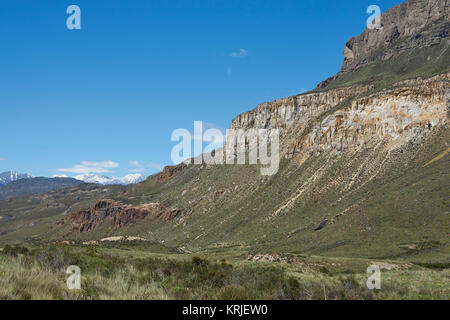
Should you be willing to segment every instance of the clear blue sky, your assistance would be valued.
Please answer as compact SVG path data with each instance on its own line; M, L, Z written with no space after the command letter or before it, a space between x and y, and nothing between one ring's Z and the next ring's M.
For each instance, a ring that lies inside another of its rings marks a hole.
M83 161L97 162L112 161L118 165L100 164L108 175L122 176L134 170L149 174L158 171L156 167L171 164L170 154L175 142L169 141L172 130L179 128L193 129L193 120L200 120L228 129L232 118L262 102L292 95L315 88L317 83L338 72L343 58L342 52L346 40L364 31L367 18L366 9L371 4L380 5L382 12L403 1L379 0L343 0L337 1L301 0L246 1L238 0L149 0L143 1L57 0L1 0L0 7L0 171L13 170L46 176L60 173L57 168L72 168ZM66 7L76 3L81 9L82 30L66 29Z

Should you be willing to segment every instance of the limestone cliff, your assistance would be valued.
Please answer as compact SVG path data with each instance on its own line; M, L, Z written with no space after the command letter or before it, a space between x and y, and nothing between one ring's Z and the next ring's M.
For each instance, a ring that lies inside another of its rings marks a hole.
M450 94L449 83L449 74L443 74L425 80L417 79L397 83L394 88L371 93L370 86L364 86L330 90L325 92L315 92L262 104L253 110L240 115L232 121L232 129L241 128L245 129L254 128L279 128L282 132L282 154L290 155L303 151L309 153L319 152L325 150L343 151L354 147L364 148L376 144L379 140L386 139L391 140L393 148L432 131L435 127L448 122L449 98Z
M352 95L366 92L371 87L352 87L332 90L322 93L310 93L281 99L270 102L263 103L252 110L237 116L232 122L231 128L234 129L240 128L244 129L255 128L263 128L267 129L276 128L285 128L298 123L307 123L321 115L345 100Z
M339 74L319 84L320 90L261 104L254 109L237 116L232 122L231 129L269 128L278 128L282 130L281 151L283 155L292 156L301 152L308 154L329 150L340 152L352 148L364 148L369 147L384 139L390 140L392 149L411 140L429 133L437 126L444 124L448 119L449 71L424 74L425 80L421 76L386 82L382 85L363 78L360 83L331 89L326 88L332 79L338 79L344 74L352 74L357 70L378 60L389 60L403 53L422 48L446 44L438 53L436 60L445 64L449 57L448 47L450 26L449 19L449 6L447 0L411 0L392 8L381 16L381 27L377 29L367 29L360 35L349 40L345 46L343 66ZM436 68L433 64L435 60L429 56L421 61L429 68ZM398 79L391 73L387 73L388 77Z
M448 120L447 116L450 90L448 85L449 73L424 80L409 81L407 87L401 84L396 88L383 91L366 97L353 100L350 108L337 111L325 117L320 123L316 123L313 129L307 136L302 145L302 149L311 150L329 150L344 151L350 148L365 147L372 146L382 139L389 139L393 149L413 139L431 132L435 126L444 124Z

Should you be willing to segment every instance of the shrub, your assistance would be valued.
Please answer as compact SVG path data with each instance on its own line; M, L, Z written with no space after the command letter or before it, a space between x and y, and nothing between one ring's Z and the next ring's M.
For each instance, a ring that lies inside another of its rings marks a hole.
M192 256L192 264L196 266L205 266L209 265L209 261L208 261L205 259L203 259L199 257L194 256L193 258Z
M303 298L304 293L304 289L301 286L298 280L292 277L290 277L285 281L283 283L282 290L282 296L278 298L291 300L295 300Z
M99 298L98 288L96 287L94 283L90 278L86 278L82 283L80 293L79 291L78 296L77 298L81 300L98 300Z
M249 295L247 291L244 287L236 285L230 285L222 288L219 292L219 298L225 300L247 300L249 299Z
M3 249L2 253L10 256L16 257L19 255L25 255L29 253L29 250L25 247L21 247L20 245L16 245L13 247L7 244Z

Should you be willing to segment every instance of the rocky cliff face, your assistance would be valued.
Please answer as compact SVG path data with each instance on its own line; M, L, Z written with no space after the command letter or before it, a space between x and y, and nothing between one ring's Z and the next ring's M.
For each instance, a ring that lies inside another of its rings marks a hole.
M410 0L386 11L381 17L381 27L372 29L367 28L361 35L349 39L344 48L344 60L340 72L336 75L325 80L318 85L318 89L326 88L332 81L338 79L347 74L378 61L386 61L390 59L395 58L404 53L431 47L443 43L445 48L448 48L450 41L450 11L449 0Z
M445 123L448 118L449 73L445 72L426 80L418 78L398 82L389 88L377 86L371 84L346 86L342 88L313 91L309 93L264 103L252 110L236 117L232 122L231 129L265 128L264 129L278 128L282 130L281 153L290 156L303 151L308 154L325 150L344 151L353 147L363 148L371 146L384 139L390 139L393 148L432 131L435 127ZM388 60L408 51L437 45L443 42L450 44L449 35L450 28L449 17L449 6L447 0L411 0L390 9L381 16L381 29L368 29L360 35L349 40L344 48L344 61L339 74L319 84L319 88L326 88L330 81L379 60ZM440 53L439 59L443 54L448 60L448 49Z
M409 49L430 46L439 43L444 39L448 39L450 30L449 17L449 5L447 0L411 0L392 8L381 16L381 28L377 29L367 29L360 35L349 40L346 44L344 50L344 61L342 67L341 72L351 72L378 59L387 60Z
M240 115L232 121L232 129L263 128L267 129L278 128L282 130L282 137L285 137L281 152L286 155L290 155L301 152L312 153L332 149L339 152L352 148L366 148L384 139L391 139L391 147L399 146L413 139L424 135L430 132L437 126L443 124L448 120L449 98L449 74L444 74L425 80L419 79L406 81L396 84L395 89L387 89L370 95L370 86L353 87L333 90L320 93L312 93L278 100L268 103L263 103L255 109Z
M159 173L157 177L157 181L160 183L168 181L168 180L172 177L178 172L182 170L186 167L186 164L182 163L181 164L173 166L168 166L164 167L163 171Z
M159 218L165 221L169 221L176 217L179 213L179 209L169 208L161 203L148 203L137 206L125 205L112 200L107 199L95 202L89 209L77 211L73 212L64 219L57 222L54 227L62 226L68 224L71 226L67 234L86 232L91 231L109 221L108 227L115 230L140 221L148 217Z
M251 111L243 113L232 120L231 130L240 128L244 129L257 128L271 129L276 128L286 128L298 123L303 124L307 123L341 103L352 95L363 93L370 89L370 86L363 87L352 87L332 90L322 93L312 93L300 95L263 103Z
M445 124L448 120L449 100L450 91L448 86L449 74L434 77L427 80L416 80L400 84L397 88L383 91L366 97L353 100L350 108L337 111L327 116L320 122L316 123L305 139L300 149L311 151L334 150L339 152L354 148L364 148L373 146L381 140L388 139L392 149L431 132L437 126Z

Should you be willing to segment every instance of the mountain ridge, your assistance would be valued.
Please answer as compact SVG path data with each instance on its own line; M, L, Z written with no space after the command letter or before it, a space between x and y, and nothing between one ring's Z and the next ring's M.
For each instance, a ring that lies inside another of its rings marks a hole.
M448 0L410 0L391 8L380 16L381 28L368 28L360 35L349 39L344 47L344 58L340 72L318 84L316 90L322 90L336 84L349 82L349 74L357 72L362 73L370 67L375 66L370 72L375 76L371 78L372 82L380 82L380 78L391 78L393 73L383 74L384 69L397 68L396 74L404 80L417 77L421 73L415 70L414 64L424 64L424 62L436 59L441 59L441 66L435 71L428 74L431 76L448 71L450 63L448 56L450 27L450 8ZM424 54L421 61L412 61L411 53L417 57ZM441 45L439 50L435 52L430 48ZM389 65L388 61L395 61L398 66ZM429 63L429 67L437 67L436 63ZM367 71L365 77L367 81Z
M84 183L84 182L71 178L56 178L34 177L29 178L19 179L18 180L12 181L4 185L0 186L0 200L5 199L10 197L21 196L32 194L36 194L54 190L64 189L65 188L77 186Z
M88 183L96 183L102 185L113 185L115 184L120 185L124 185L135 184L143 181L148 177L142 174L130 174L123 177L110 177L102 175L94 174L85 174L81 175L78 175L73 178Z
M33 177L29 174L25 173L20 173L13 171L7 171L0 173L0 186L4 185L10 182L19 180L20 179L24 179L31 178Z

